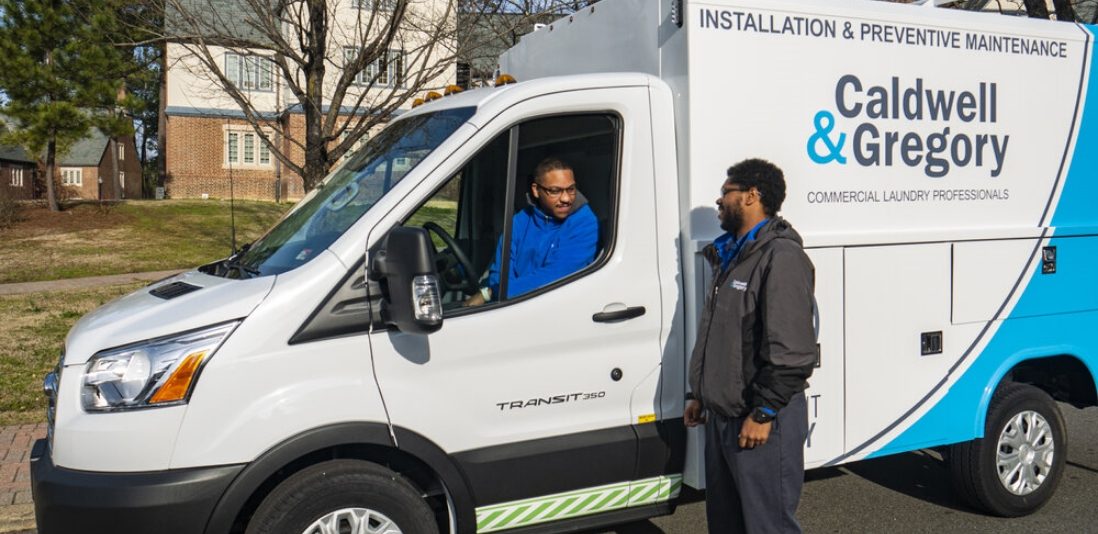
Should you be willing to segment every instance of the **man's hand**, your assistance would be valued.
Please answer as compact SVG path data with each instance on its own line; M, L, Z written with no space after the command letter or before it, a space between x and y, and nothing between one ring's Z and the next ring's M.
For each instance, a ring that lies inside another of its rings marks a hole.
M684 423L686 427L691 428L706 422L706 418L702 409L701 403L695 399L691 399L686 402L684 413Z
M763 445L767 442L771 430L772 422L762 423L758 423L749 416L747 416L741 428L739 436L739 447L743 449L752 449L758 446Z
M485 300L483 296L480 292L478 292L465 300L464 304L468 307L479 306L485 304Z

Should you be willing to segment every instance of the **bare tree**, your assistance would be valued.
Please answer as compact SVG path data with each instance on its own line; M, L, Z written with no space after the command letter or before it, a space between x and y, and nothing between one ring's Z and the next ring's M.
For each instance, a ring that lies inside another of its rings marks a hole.
M284 168L301 176L307 191L317 185L332 167L374 127L387 121L402 104L430 88L438 88L452 64L456 48L456 5L453 1L397 0L161 0L166 22L162 38L186 51L183 58L172 58L168 68L185 68L206 81L210 98L230 98L260 139ZM292 109L304 115L303 136L284 116ZM271 92L256 92L262 86Z
M959 3L959 8L971 10L990 10L1008 14L1023 13L1032 18L1040 18L1049 19L1053 13L1056 20L1071 22L1077 21L1084 22L1096 22L1098 2L1094 0L1051 0L1053 11L1049 11L1049 0L964 0Z
M459 16L459 25L462 29L459 39L458 66L458 85L475 86L486 82L496 69L498 57L505 51L516 44L522 36L533 31L537 24L548 24L559 18L592 6L599 0L463 0Z

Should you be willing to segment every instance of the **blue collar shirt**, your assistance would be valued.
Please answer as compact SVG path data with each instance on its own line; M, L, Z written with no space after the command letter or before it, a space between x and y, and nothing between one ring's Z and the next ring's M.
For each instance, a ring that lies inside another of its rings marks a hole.
M713 243L721 259L721 272L727 270L733 261L747 244L755 240L758 232L770 219L766 218L761 221L745 234L737 239L733 233L729 232L724 234L716 239Z

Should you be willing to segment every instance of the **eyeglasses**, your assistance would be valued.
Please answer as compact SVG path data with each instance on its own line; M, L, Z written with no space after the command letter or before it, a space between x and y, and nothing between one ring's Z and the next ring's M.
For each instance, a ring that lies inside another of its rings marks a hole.
M574 184L566 188L550 187L546 187L536 183L535 186L550 197L555 198L559 197L566 192L570 196L575 196L577 192L577 188Z
M750 193L751 191L755 191L757 195L761 198L762 196L761 192L757 190L752 188L732 187L722 187L721 192L722 197L732 192Z

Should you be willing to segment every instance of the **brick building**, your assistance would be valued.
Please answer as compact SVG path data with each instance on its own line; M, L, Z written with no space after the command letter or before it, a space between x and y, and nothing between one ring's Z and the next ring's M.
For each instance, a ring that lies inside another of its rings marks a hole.
M170 198L214 198L297 199L305 194L303 179L275 157L272 147L285 154L297 165L304 165L304 115L288 83L281 77L268 51L206 45L203 49L190 42L181 40L167 44L165 97L161 101L164 125L165 191ZM344 106L364 98L354 113L376 113L370 104L385 101L391 95L406 91L406 80L413 79L418 65L442 65L442 58L451 58L455 43L445 42L432 53L425 43L432 38L414 25L402 29L391 50L356 74L343 102ZM355 26L357 20L390 14L394 3L384 0L339 0L329 3L332 7L329 36L331 52L324 80L325 98L331 95L343 73L341 62L367 39ZM219 0L215 3L190 0L195 7L216 6L223 11L204 15L217 20L242 20L248 16L237 0ZM259 121L263 137L246 118L240 104L229 95L223 82L204 60L206 52L215 60L218 69L247 102ZM456 21L453 11L444 9L452 0L418 0L407 5L416 11L419 22L440 12ZM429 81L429 87L439 89L453 83L456 70L452 63ZM231 31L243 32L242 41L262 40L243 22ZM338 124L352 116L349 112L339 115ZM410 107L409 101L387 117ZM287 36L288 42L296 42L297 36Z
M27 200L35 198L37 171L35 160L27 155L23 149L15 146L0 146L0 198L5 198L19 200Z
M114 176L110 139L97 129L93 128L88 135L56 158L61 189L60 199L108 200L117 200L111 178L118 180L122 199L136 199L142 197L142 171L133 136L117 137L117 176Z

